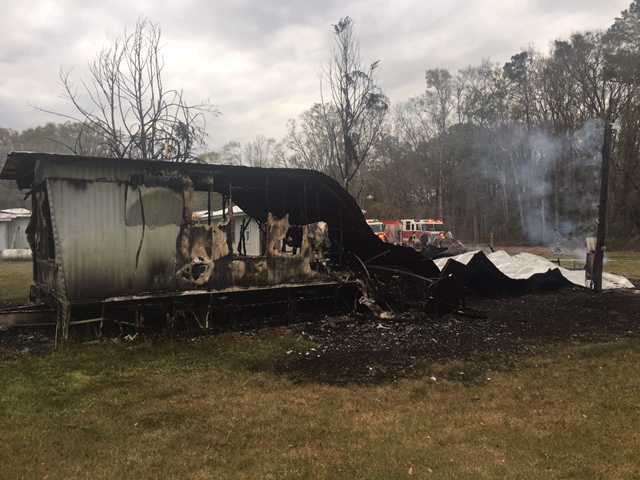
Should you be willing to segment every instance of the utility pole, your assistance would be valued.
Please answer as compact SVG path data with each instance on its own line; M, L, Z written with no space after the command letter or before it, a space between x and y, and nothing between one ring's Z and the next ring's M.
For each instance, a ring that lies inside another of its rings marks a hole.
M612 136L612 127L607 118L605 125L602 152L600 199L599 205L596 246L593 267L593 283L595 292L601 292L602 288L603 258L605 245L606 233L607 202L608 198L609 168L609 163L611 154Z

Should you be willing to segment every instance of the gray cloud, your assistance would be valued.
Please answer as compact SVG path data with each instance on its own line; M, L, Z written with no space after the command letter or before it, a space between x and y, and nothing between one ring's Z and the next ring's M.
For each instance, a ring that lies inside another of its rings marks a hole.
M58 76L60 68L72 68L78 80L86 71L86 64L98 51L142 15L161 24L164 36L167 85L183 89L190 101L211 100L224 114L207 122L213 146L229 140L246 140L258 134L279 137L284 133L287 119L295 117L319 98L319 84L322 68L329 56L331 24L345 14L354 18L364 61L381 59L379 81L394 103L418 94L423 90L424 69L433 67L460 68L487 58L501 63L521 49L531 45L545 51L552 40L580 30L606 28L630 0L522 0L452 0L445 2L432 0L358 1L333 0L301 2L294 0L271 2L244 0L213 2L202 0L115 1L38 0L30 2L8 2L3 8L0 26L3 36L0 46L0 126L21 129L57 119L32 108L36 106L71 113L69 106L62 100Z

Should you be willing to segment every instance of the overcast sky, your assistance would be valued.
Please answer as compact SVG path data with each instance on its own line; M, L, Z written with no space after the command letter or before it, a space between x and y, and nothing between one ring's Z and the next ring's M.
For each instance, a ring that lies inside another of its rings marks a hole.
M0 127L20 129L58 119L34 109L34 105L56 111L69 111L61 96L58 74L60 68L72 68L76 79L85 74L87 61L141 15L162 27L167 86L184 89L186 98L193 103L209 98L223 114L208 121L211 146L219 146L229 140L248 140L260 134L278 138L284 134L287 120L296 116L318 99L320 73L329 56L332 24L345 14L353 17L364 61L381 60L379 84L395 104L422 92L425 69L439 67L454 69L477 63L486 58L502 63L519 50L531 45L545 52L553 39L567 36L576 31L607 28L631 0L332 0L316 1L216 0L56 1L2 0L0 23Z

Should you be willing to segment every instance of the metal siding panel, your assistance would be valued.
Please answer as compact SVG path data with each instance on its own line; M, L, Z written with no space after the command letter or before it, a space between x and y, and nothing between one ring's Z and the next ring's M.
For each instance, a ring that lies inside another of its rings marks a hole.
M125 225L127 249L135 275L133 277L133 288L135 292L172 290L176 290L176 260L177 240L182 220L182 211L183 203L181 194L170 189L159 187L139 187L142 194L142 202L145 212L145 222L144 237L142 237L142 225L128 225L125 217ZM140 206L138 191L129 187L127 198L127 218L136 211ZM135 257L142 241L137 269L135 267Z
M246 252L248 256L258 256L261 254L260 249L260 231L257 222L253 219L251 219L247 228L245 236L246 248Z
M247 256L257 256L261 255L260 246L260 230L257 222L252 218L245 233L246 251ZM245 214L235 216L234 239L234 252L236 252L239 239L240 239L241 225L243 221L247 218ZM221 223L222 219L221 216L213 223Z
M252 219L249 226L250 229L249 234L249 238L247 250L248 255L250 250L251 251L250 255L258 256L262 254L260 246L260 242L261 234L259 226L255 219Z
M103 298L110 296L175 289L175 269L176 241L179 231L180 218L173 224L159 227L147 226L137 268L135 260L142 233L142 226L127 226L125 220L125 185L111 182L84 182L50 179L50 201L55 212L61 247L57 255L61 255L69 300L76 301ZM165 194L162 198L163 202L179 202L178 194L168 189L163 189ZM137 200L137 192L129 187L127 194L127 204Z
M10 222L9 233L9 248L18 249L29 249L30 247L28 243L26 232L30 219L27 217L19 217L14 219Z
M11 222L6 222L2 221L4 222L0 222L0 251L9 248L9 223Z

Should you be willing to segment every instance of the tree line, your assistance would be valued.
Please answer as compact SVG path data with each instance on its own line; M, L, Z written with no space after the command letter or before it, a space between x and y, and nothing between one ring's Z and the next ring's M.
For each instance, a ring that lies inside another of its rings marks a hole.
M76 129L76 140L67 139L75 152L115 155L114 145L124 147L133 157L263 166L313 168L334 177L357 198L369 216L381 218L442 217L460 239L477 242L580 243L595 230L604 124L611 123L614 129L610 182L609 232L614 244L632 247L640 237L640 0L634 0L606 30L582 32L554 41L548 53L529 49L515 53L504 65L485 60L456 72L436 67L425 70L424 89L414 97L394 105L379 87L376 76L383 63L363 61L352 20L346 16L333 26L332 57L325 67L318 102L289 122L283 139L274 139L259 135L247 143L229 142L218 150L198 153L195 147L204 145L203 111L214 111L208 104L189 106L178 91L170 89L165 105L149 110L151 117L114 120L109 128L110 103L102 100L97 104L107 116L93 122L81 113L67 129ZM129 83L112 78L118 74L128 77L132 73L113 66L115 51L130 63L118 60L138 74L149 64L155 69L146 78L160 86L161 64L135 60L142 55L157 56L159 29L151 29L151 37L144 36L149 25L144 23L133 34L97 58L94 76L116 90ZM145 113L134 93L127 102ZM155 129L154 118L165 122L162 129ZM22 134L12 133L15 145ZM56 143L43 149L64 148Z
M244 144L226 144L220 151L209 154L210 160L259 166L311 167L334 177L357 198L369 216L382 218L441 217L460 238L475 242L515 242L583 245L585 236L595 235L604 126L607 122L614 126L608 221L610 238L616 246L635 247L640 237L640 1L634 0L606 30L581 32L555 41L547 54L530 49L516 53L503 65L486 60L458 71L437 68L425 70L425 91L394 106L377 86L375 76L379 61L363 67L357 42L353 35L353 22L347 17L334 26L335 40L332 59L324 78L321 100L288 124L287 134L278 141L260 136Z

